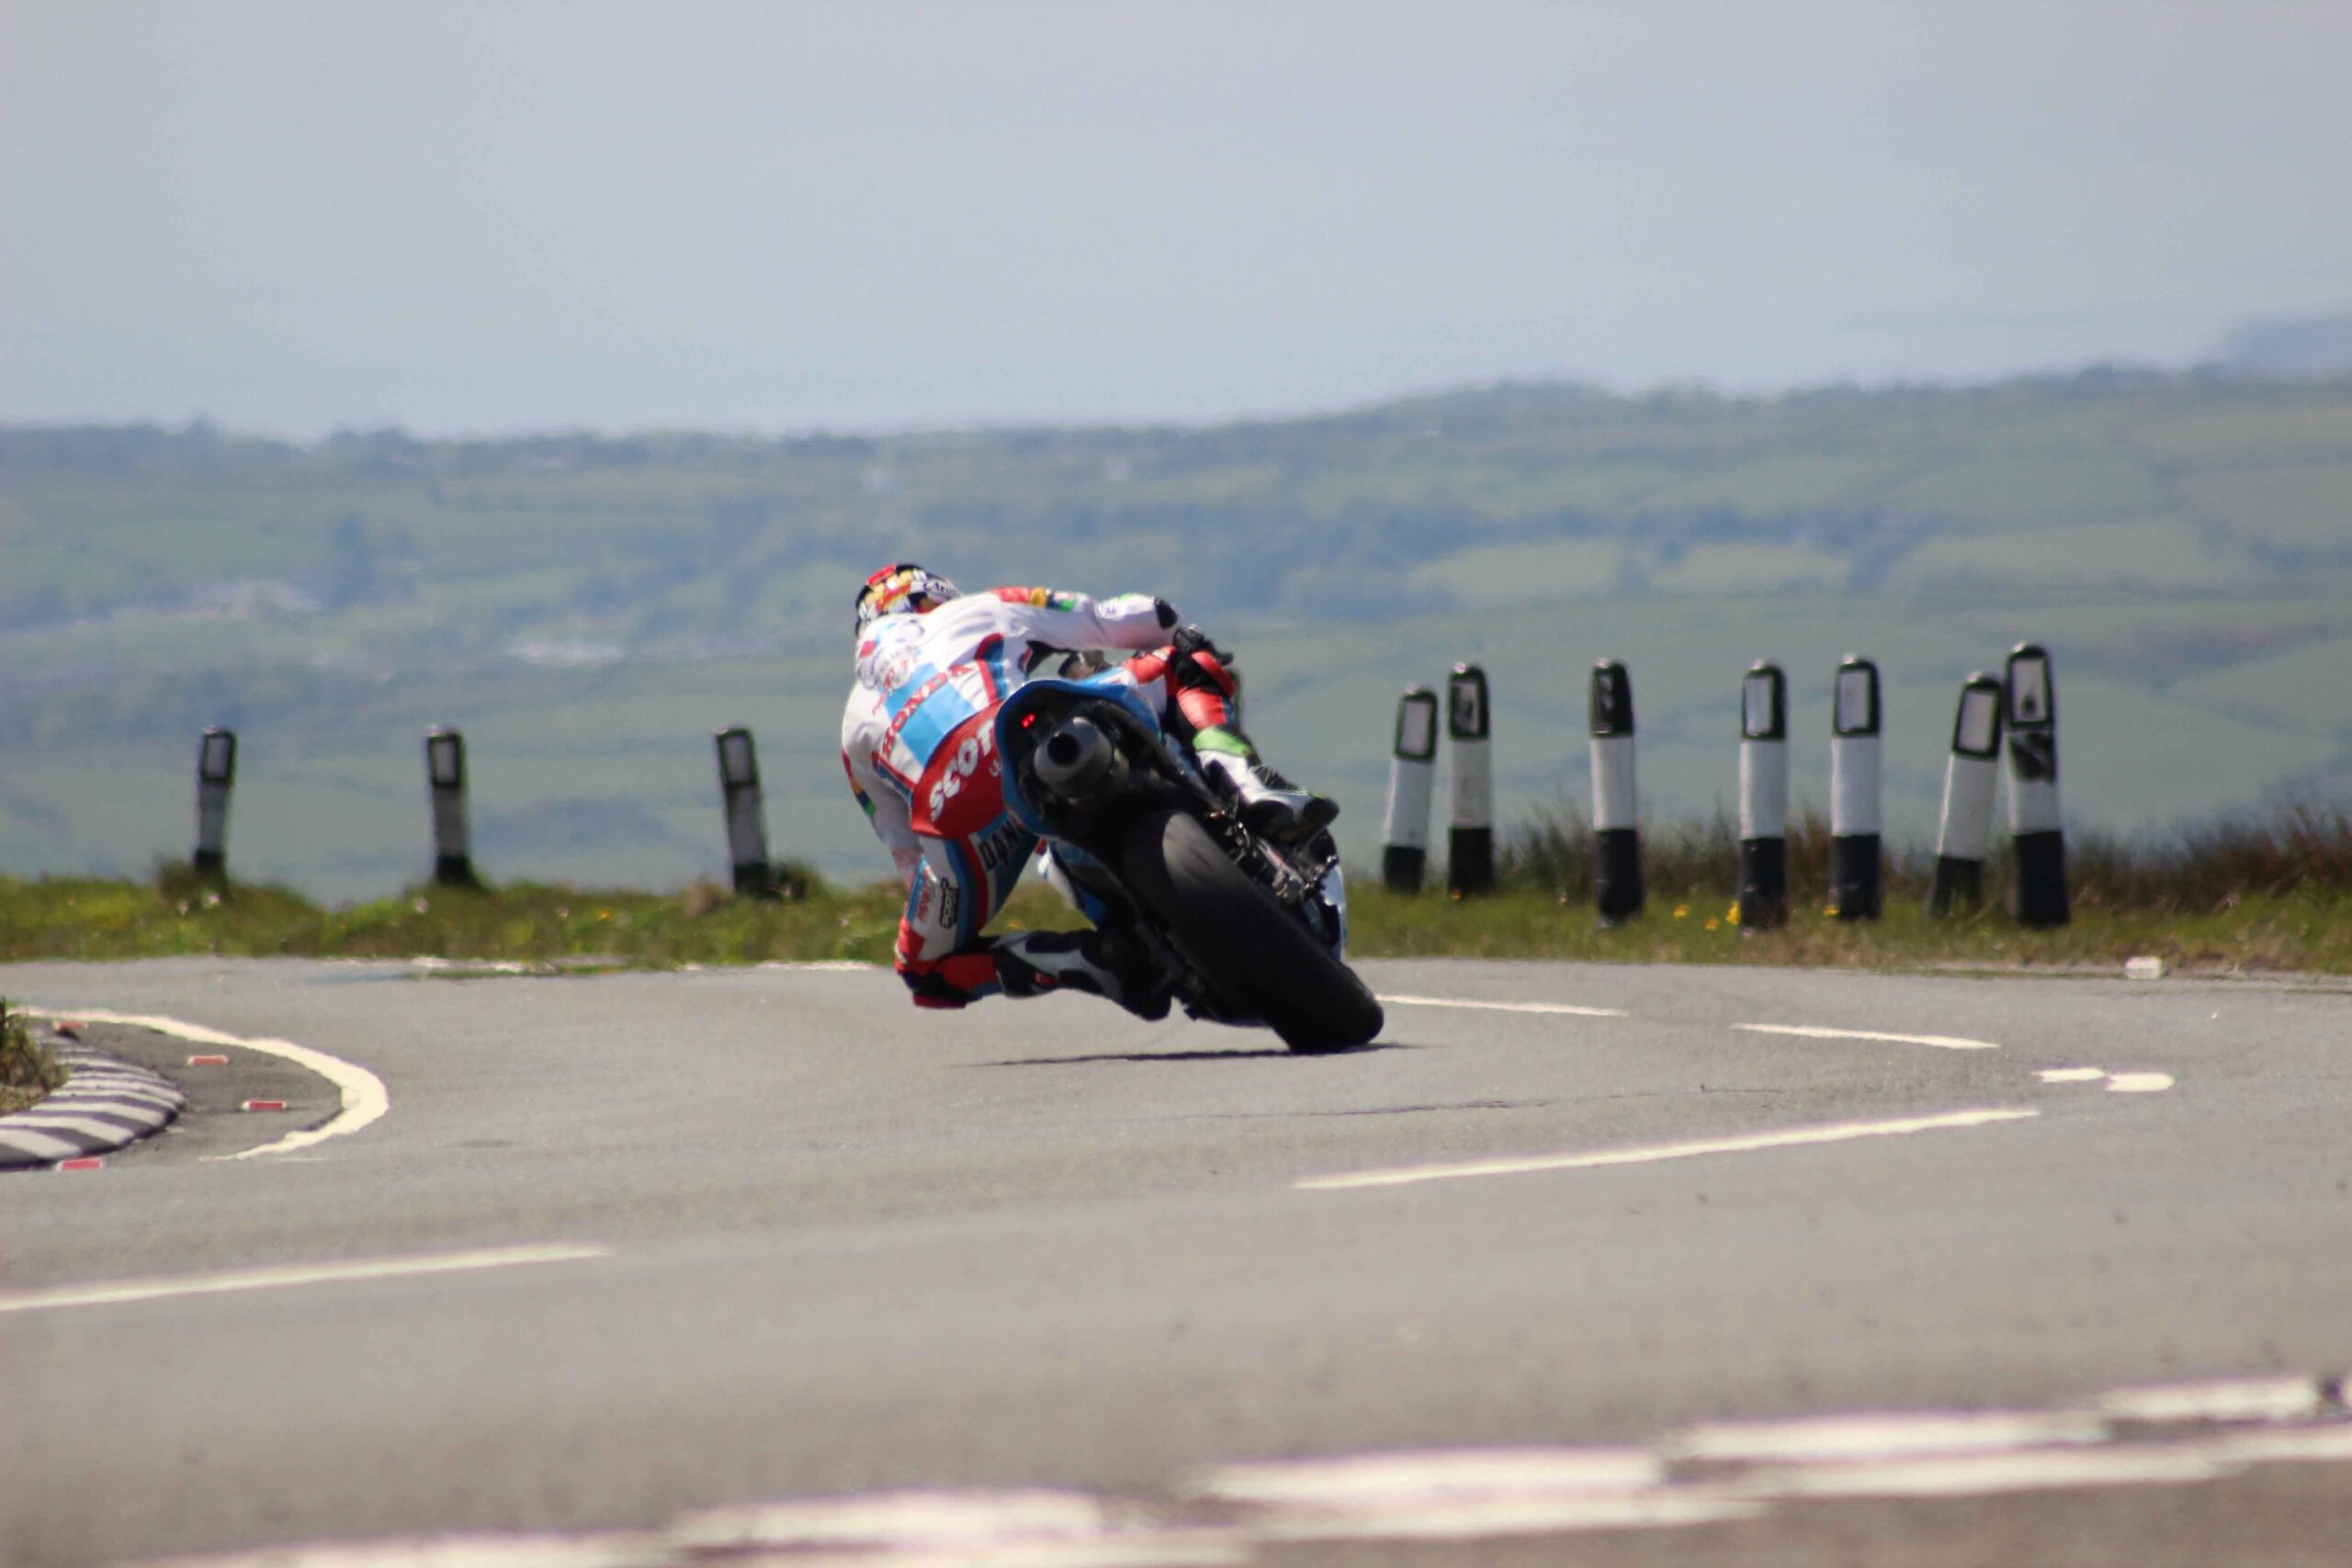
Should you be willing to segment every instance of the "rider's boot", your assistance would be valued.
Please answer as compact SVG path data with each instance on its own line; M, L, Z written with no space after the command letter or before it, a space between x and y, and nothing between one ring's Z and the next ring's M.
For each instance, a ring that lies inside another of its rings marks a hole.
M1302 788L1265 763L1245 736L1230 724L1197 730L1193 739L1195 758L1204 772L1225 784L1240 803L1243 821L1252 831L1283 843L1295 842L1329 825L1340 810L1336 802Z
M991 946L997 976L1007 997L1027 998L1066 988L1103 996L1141 1019L1157 1021L1168 1016L1170 992L1168 978L1148 953L1128 942L1108 940L1106 932L1092 930L1063 932L1029 931L1003 938Z

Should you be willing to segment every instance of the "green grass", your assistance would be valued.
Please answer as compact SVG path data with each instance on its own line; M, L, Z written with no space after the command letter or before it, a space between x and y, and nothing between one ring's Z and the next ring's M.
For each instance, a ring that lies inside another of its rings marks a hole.
M1826 912L1827 829L1816 818L1799 820L1791 835L1791 921L1775 931L1743 931L1732 902L1736 855L1732 828L1719 820L1674 823L1645 836L1648 908L1639 919L1603 928L1591 908L1591 832L1572 808L1540 814L1508 838L1498 894L1473 898L1391 893L1360 872L1351 889L1351 954L1357 957L1442 956L1886 967L2108 967L2152 954L2184 969L2352 974L2352 811L2293 810L2222 821L2163 840L2083 836L2070 845L2075 920L2059 931L2022 931L2005 916L2006 874L1996 861L1982 911L1936 921L1923 914L1928 857L1915 845L1889 853L1883 919L1843 922ZM797 867L786 868L794 897L771 902L734 899L708 882L675 893L518 884L472 890L415 886L392 897L327 908L281 886L208 884L172 865L147 882L86 878L0 879L0 961L109 960L183 954L471 960L579 968L837 961L888 964L902 897L887 884L840 889ZM1034 881L1022 886L999 928L1069 928L1077 917Z
M6 998L0 998L0 1115L24 1110L37 1103L65 1082L67 1074L49 1052L36 1042L23 1015L9 1009Z

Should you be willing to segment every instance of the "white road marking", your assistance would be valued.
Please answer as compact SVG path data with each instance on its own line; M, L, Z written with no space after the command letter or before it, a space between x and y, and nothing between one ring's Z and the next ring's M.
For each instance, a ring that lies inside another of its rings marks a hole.
M1442 1008L1545 1015L1621 1018L1630 1016L1623 1010L1558 1003L1511 1002L1436 998L1410 995L1381 995L1375 998L1385 1005L1395 1006Z
M1250 1536L1271 1541L1454 1540L1651 1528L1680 1528L1754 1517L1767 1511L1759 1500L1714 1495L1698 1487L1627 1494L1546 1497L1504 1497L1450 1505L1437 1504L1369 1510L1359 1514L1278 1513L1251 1524Z
M1755 1499L1794 1498L1936 1497L2137 1484L2199 1483L2217 1479L2233 1468L2208 1448L2150 1447L2105 1449L2063 1448L1830 1466L1799 1466L1762 1472L1739 1483L1737 1493Z
M1731 1026L1742 1031L1812 1038L1857 1040L1911 1044L1957 1050L1996 1050L2001 1048L1997 1043L1962 1037L1910 1034L1831 1028L1820 1026L1755 1023L1741 1023Z
M654 1568L669 1560L650 1538L628 1535L570 1537L551 1533L392 1539L360 1542L326 1542L272 1546L250 1551L146 1562L140 1568Z
M2044 1083L2087 1082L2103 1080L2109 1076L2104 1069L2093 1066L2086 1067L2046 1069L2040 1071L2036 1076Z
M1228 1529L1163 1526L1138 1508L1080 1493L1017 1488L1004 1491L910 1491L844 1495L707 1510L684 1517L666 1533L674 1562L752 1552L798 1562L860 1562L881 1568L1225 1568L1250 1561L1247 1544Z
M1644 1449L1476 1449L1379 1453L1334 1459L1226 1465L1198 1472L1182 1487L1189 1495L1263 1506L1351 1508L1371 1504L1395 1506L1455 1503L1480 1498L1633 1491L1659 1485L1665 1477L1662 1461Z
M2099 1399L2097 1408L2110 1419L2149 1423L2211 1422L2274 1422L2316 1418L2324 1412L2318 1382L2307 1376L2216 1381L2207 1382L2130 1388L2109 1392Z
M1977 1109L1926 1117L1812 1127L1711 1140L1567 1155L1497 1158L1452 1164L1430 1165L1302 1179L1293 1183L1295 1190L1330 1190L1404 1185L1426 1181L1600 1168L1836 1143L1868 1137L1899 1135L1939 1130L1968 1128L2039 1116L2035 1110Z
M390 1109L389 1094L382 1081L367 1068L321 1051L284 1040L239 1036L167 1017L121 1013L92 1009L25 1006L27 1011L145 1028L196 1043L240 1047L288 1059L334 1082L341 1096L341 1110L335 1117L319 1127L292 1133L273 1143L216 1158L243 1159L292 1151L362 1129L385 1114Z
M1702 1425L1680 1432L1668 1445L1677 1457L1704 1461L1798 1464L1885 1461L2098 1443L2109 1437L2107 1423L2098 1414L2075 1412L2042 1413L1994 1411L1828 1416L1783 1422Z
M612 1255L604 1246L555 1243L444 1254L254 1269L204 1275L126 1280L0 1294L0 1314L114 1304L181 1297L378 1280L599 1258Z
M1094 1539L1114 1527L1114 1516L1104 1501L1086 1494L1039 1489L996 1491L906 1491L825 1497L707 1510L682 1518L669 1533L675 1542L695 1551L798 1549L831 1546L945 1545L1025 1540Z
M2109 1093L2143 1093L2162 1092L2174 1087L2176 1080L2172 1076L2159 1072L2110 1074L2107 1087Z

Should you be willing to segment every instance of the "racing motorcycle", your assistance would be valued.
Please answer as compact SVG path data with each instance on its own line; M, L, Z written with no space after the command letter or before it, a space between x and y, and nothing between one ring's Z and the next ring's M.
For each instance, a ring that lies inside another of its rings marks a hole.
M1210 788L1167 737L1145 700L1130 688L1044 677L1019 687L1001 705L994 724L1007 807L1023 826L1047 841L1054 867L1099 926L1139 942L1170 978L1175 998L1192 1017L1226 1024L1270 1026L1295 1053L1332 1052L1369 1043L1384 1026L1383 1008L1344 961L1347 908L1338 850L1327 829L1293 845L1278 845L1249 830L1234 806Z

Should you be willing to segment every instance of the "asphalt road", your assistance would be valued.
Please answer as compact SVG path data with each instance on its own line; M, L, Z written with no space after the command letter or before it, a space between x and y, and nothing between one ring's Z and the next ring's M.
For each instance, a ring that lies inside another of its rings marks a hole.
M1178 1021L1147 1026L1082 997L918 1015L887 974L782 969L556 979L419 977L405 965L179 962L0 968L0 993L51 1007L153 1014L324 1051L380 1078L390 1109L361 1128L279 1152L224 1158L333 1119L336 1090L265 1053L232 1048L228 1068L181 1068L189 1043L127 1029L100 1033L191 1083L187 1124L86 1171L0 1177L0 1562L43 1566L244 1551L270 1544L530 1531L525 1560L657 1562L724 1548L855 1549L854 1562L1036 1563L2352 1562L2352 1419L2331 1376L2352 1360L2352 992L2242 982L2001 979L1444 962L1365 964L1380 993L1511 1008L1396 1003L1374 1049L1295 1059L1268 1036ZM241 1112L245 1083L294 1084L287 1113ZM852 1495L864 1504L713 1511Z

